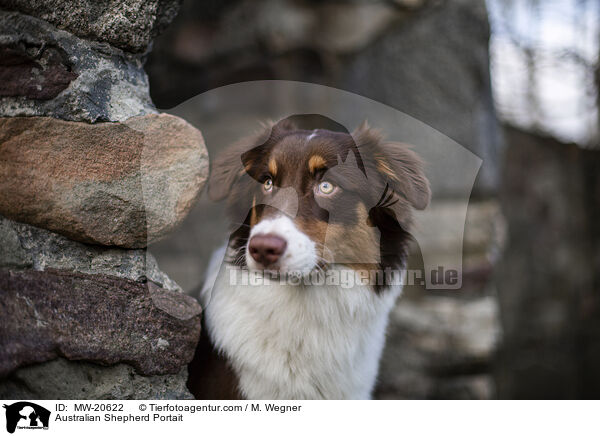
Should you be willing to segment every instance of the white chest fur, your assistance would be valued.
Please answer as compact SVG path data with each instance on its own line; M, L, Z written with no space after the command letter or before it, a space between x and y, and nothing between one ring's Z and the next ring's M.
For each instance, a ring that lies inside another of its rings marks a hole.
M228 358L238 377L242 394L249 399L369 399L377 376L379 359L383 348L388 315L401 288L389 289L378 295L369 288L359 285L348 288L333 285L309 286L283 284L273 281L258 285L232 284L230 265L221 269L211 293L203 296L207 328L213 342Z

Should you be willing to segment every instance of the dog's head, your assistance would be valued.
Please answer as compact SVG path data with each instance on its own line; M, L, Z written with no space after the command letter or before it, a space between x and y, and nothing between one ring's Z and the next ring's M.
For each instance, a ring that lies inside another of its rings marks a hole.
M430 191L420 158L405 145L383 141L380 135L365 124L351 134L326 130L301 130L288 120L267 126L255 136L247 138L224 152L215 161L209 183L209 196L216 200L227 198L236 228L229 243L236 253L235 262L252 270L265 270L280 273L308 273L335 263L342 263L354 268L383 269L402 265L406 253L412 209L424 209L430 200Z

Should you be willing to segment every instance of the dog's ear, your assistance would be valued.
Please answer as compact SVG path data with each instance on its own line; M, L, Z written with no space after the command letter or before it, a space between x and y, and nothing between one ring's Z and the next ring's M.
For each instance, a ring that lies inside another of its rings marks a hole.
M273 131L273 133L289 131L297 130L298 128L297 124L293 120L289 118L285 118L276 123L268 123L264 125L270 127Z
M268 146L270 139L275 139L287 131L298 129L294 122L288 119L284 119L278 122L268 121L262 123L258 131L251 135L237 142L220 153L218 155L211 166L211 175L208 182L208 194L210 199L214 201L219 201L228 196L234 183L242 176L247 173L252 175L249 171L256 160L264 155L264 147Z
M389 142L380 144L382 154L376 157L376 166L379 172L389 179L390 185L396 193L405 197L415 209L422 210L426 208L430 202L431 194L429 182L424 172L424 165L421 158L405 144Z
M261 126L261 129L253 134L238 141L219 153L215 159L211 162L211 170L208 182L208 196L213 201L219 201L229 196L233 185L238 179L246 173L246 169L243 160L243 156L251 150L266 142L272 130L273 123L266 123Z
M421 158L405 144L383 141L380 133L373 129L372 130L365 121L352 135L359 149L370 154L376 171L384 178L386 182L400 197L404 197L415 209L422 210L426 208L430 201L431 194L429 182L424 171L424 164Z
M213 201L219 201L228 196L234 183L244 172L240 157L245 151L245 147L240 143L230 147L219 154L211 164L211 172L208 183L208 192L209 198Z

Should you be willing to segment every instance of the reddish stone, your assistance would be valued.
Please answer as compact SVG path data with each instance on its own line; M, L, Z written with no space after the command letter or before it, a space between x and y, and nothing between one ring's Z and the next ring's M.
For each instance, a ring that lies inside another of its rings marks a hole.
M142 375L175 374L191 360L200 334L200 306L195 299L182 293L166 290L149 283L143 283L102 275L90 275L61 271L25 271L19 272L0 270L0 378L25 365L47 361L61 356L71 360L86 360L108 365L122 362L130 364ZM171 305L166 307L164 301L171 301Z
M208 158L201 133L182 119L166 114L153 114L131 118L123 123L107 123L91 124L40 117L0 118L0 205L0 213L11 219L51 230L82 242L133 248L145 247L149 243L159 239L175 227L184 219L204 185L208 171Z

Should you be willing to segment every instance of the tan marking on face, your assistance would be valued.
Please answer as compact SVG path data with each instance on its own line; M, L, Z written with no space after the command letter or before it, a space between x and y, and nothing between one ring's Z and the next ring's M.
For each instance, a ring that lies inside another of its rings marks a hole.
M385 158L380 157L376 157L376 165L378 170L389 177L393 180L398 182L400 181L398 177L394 172L389 165L389 164Z
M343 263L356 269L369 269L364 265L374 265L380 262L379 244L378 235L374 227L368 225L368 213L364 204L359 203L357 207L357 224L351 226L344 224L330 224L317 220L304 219L295 221L298 228L316 243L320 251L319 255L327 262Z
M379 242L375 237L375 233L374 228L370 227L365 223L361 223L353 226L345 226L337 224L332 226L328 229L327 246L325 250L333 252L336 258L336 263L343 263L348 265L359 264L376 264L380 261L379 246Z
M315 155L311 156L308 162L308 167L310 172L314 174L316 170L322 169L326 167L326 161L322 156L318 155Z
M256 196L253 196L252 208L251 212L250 223L251 227L252 227L257 224L258 221L256 209Z
M381 261L380 254L380 246L379 233L375 228L368 224L371 222L366 206L360 202L357 206L358 223L355 232L361 238L363 250L360 255L364 257L364 261L370 263L377 263Z
M354 264L366 265L364 264L376 264L381 261L380 256L378 234L374 227L369 226L368 222L369 218L367 210L363 203L358 203L356 211L357 215L357 223L352 226L348 226L339 224L333 225L331 230L333 238L328 237L334 247L328 247L333 250L339 257L345 263L351 266Z
M313 241L321 245L324 241L325 236L328 229L328 223L315 219L298 218L295 221L296 226Z
M275 159L271 158L268 163L268 168L272 176L275 177L277 173L277 169L278 169Z

